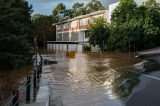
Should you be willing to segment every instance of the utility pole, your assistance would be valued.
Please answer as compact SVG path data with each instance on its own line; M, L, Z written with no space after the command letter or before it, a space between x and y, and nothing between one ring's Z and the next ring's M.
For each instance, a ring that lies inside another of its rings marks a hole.
M35 48L36 60L36 68L37 68L37 55L38 51L37 42L37 38L34 38ZM36 69L36 70L37 70L37 69Z
M36 87L36 82L37 82L35 78L37 77L37 57L38 51L37 42L37 38L34 38L35 48L36 60L35 68L34 75L34 87Z
M44 32L44 55L45 53L45 30Z

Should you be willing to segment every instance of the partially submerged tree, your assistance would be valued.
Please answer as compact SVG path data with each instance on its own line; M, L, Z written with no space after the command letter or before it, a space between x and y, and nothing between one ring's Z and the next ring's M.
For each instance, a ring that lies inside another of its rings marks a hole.
M97 18L94 22L94 23L89 26L89 43L94 46L98 45L99 46L101 50L105 50L107 45L106 46L108 38L110 34L109 27L107 23L104 19L103 17L101 17Z

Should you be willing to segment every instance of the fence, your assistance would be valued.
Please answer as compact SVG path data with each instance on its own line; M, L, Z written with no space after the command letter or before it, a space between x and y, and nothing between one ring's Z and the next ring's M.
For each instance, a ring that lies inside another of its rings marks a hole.
M37 69L34 69L32 73L26 77L26 80L17 87L18 88L13 91L13 92L4 103L3 106L19 106L19 102L23 99L26 101L30 101L31 97L31 86L33 83L33 89L37 89L37 81L39 80L40 76L40 75L42 72L43 59L41 55L40 57L40 61L36 68Z

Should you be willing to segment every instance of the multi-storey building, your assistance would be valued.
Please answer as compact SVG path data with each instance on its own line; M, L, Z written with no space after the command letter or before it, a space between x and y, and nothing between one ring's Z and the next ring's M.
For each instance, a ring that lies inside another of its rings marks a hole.
M75 41L80 43L84 42L88 42L88 30L89 24L93 23L96 18L98 17L102 17L107 20L108 18L108 10L102 10L100 11L94 12L86 15L82 15L65 21L59 22L55 24L56 26L56 40L59 41Z
M82 51L84 45L87 44L89 39L88 30L90 24L94 23L94 20L99 17L103 17L107 22L110 22L110 18L112 13L119 2L117 3L112 4L109 6L109 10L103 10L91 13L86 15L82 15L71 19L56 23L53 25L56 25L56 42L48 41L47 43L47 47L56 50L61 50L65 51L66 49L71 48L71 50L80 51ZM70 43L74 43L72 42L76 42L76 46L75 44L73 44L69 46L67 45L66 47L66 44Z

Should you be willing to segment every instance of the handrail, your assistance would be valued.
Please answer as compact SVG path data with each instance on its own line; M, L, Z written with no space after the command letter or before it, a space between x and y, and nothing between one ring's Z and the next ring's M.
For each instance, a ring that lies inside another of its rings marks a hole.
M22 100L25 95L22 92L24 91L24 88L23 91L21 92L20 93L21 93L23 94L19 97L19 93L17 95L17 91L18 92L21 90L19 89L18 88L22 87L26 88L34 82L29 81L31 82L30 83L26 83L30 80L27 78L26 79L21 85L19 85L16 90L12 91L15 93L13 94L12 94L8 97L4 103L4 106L17 106L18 103L19 105L20 100ZM40 74L42 68L43 60L42 56L40 54L40 61L38 66L36 67L37 69L38 74ZM29 77L33 79L31 80L34 80L33 76L34 78L34 74L36 70L35 70L28 76L31 76ZM15 100L17 101L14 101Z

